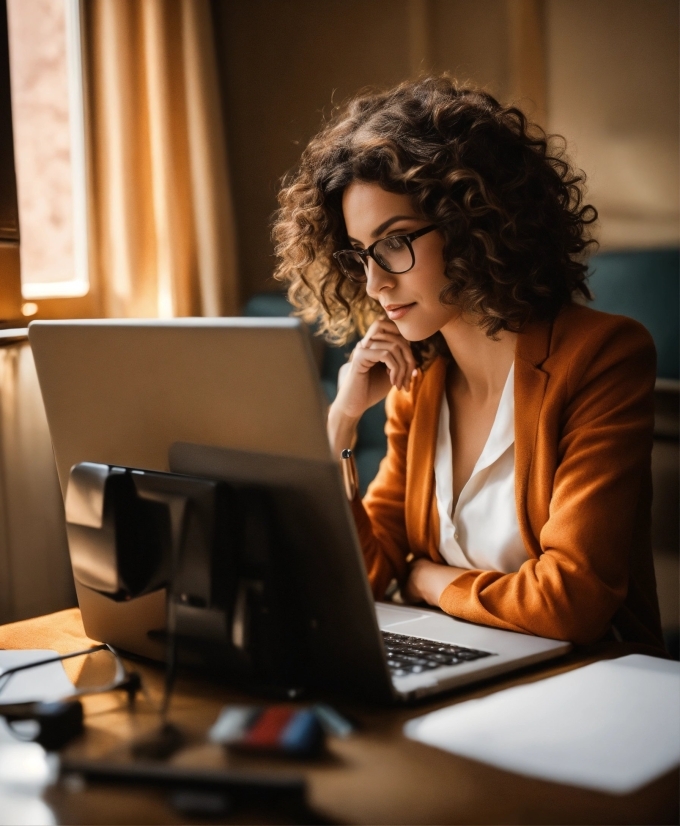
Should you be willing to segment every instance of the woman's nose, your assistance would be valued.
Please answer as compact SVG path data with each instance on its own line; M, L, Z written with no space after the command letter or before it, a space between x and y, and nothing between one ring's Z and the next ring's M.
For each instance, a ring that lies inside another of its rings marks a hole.
M368 263L366 269L367 278L366 287L367 294L372 298L377 300L382 289L394 287L395 282L395 276L382 268L370 257L368 257Z

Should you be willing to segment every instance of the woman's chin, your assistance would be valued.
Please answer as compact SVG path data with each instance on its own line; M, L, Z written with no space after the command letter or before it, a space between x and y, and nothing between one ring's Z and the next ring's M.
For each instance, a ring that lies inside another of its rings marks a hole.
M461 310L451 305L440 305L434 312L428 311L423 307L417 304L402 318L393 320L403 338L410 342L419 342L428 339L448 325L461 317Z
M420 342L434 335L441 327L431 324L416 323L405 320L394 321L402 337L409 342Z

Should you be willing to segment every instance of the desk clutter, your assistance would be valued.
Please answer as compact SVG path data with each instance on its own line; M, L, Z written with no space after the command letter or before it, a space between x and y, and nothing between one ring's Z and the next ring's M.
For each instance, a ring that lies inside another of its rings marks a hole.
M298 709L285 705L274 705L268 707L246 706L231 706L223 710L209 734L209 739L233 749L252 754L269 754L277 756L298 757L313 757L319 754L324 744L324 732L318 719L312 709Z
M58 783L72 791L82 791L88 783L120 787L147 787L165 791L170 807L183 815L202 817L226 816L253 806L286 815L294 822L318 822L306 806L306 781L300 774L278 775L224 769L183 767L163 762L144 761L136 764L117 761L60 758L57 754L48 752L36 743L9 742L4 727L0 729L0 825L29 824L33 826L54 826L53 813L40 797L48 788Z
M32 732L15 728L10 718L16 706L0 706L0 825L19 823L52 824L51 814L39 797L52 785L81 790L89 783L123 788L144 787L164 791L171 807L185 815L203 817L225 816L249 809L270 809L291 818L293 822L321 822L307 807L307 785L304 775L296 770L273 771L254 762L249 769L236 768L227 760L223 766L207 765L202 767L182 764L182 752L202 745L180 727L166 722L137 740L131 741L96 759L75 755L68 751L58 754L48 743L30 742ZM345 738L354 726L329 705L297 706L289 704L225 706L204 741L256 756L313 760L324 755L327 734ZM76 734L82 733L82 708L80 703L63 703L81 711L80 728Z
M402 707L374 709L344 701L338 708L297 702L287 705L298 710L313 708L319 717L331 717L339 727L318 759L247 755L208 739L209 733L224 711L241 706L265 709L273 706L183 671L174 692L167 731L162 729L163 670L159 667L136 662L144 686L131 710L122 691L82 698L85 715L83 733L55 755L36 743L18 742L0 716L0 824L167 822L381 823L518 822L518 812L529 813L526 823L676 823L678 809L677 774L669 773L652 785L627 795L584 793L574 786L555 784L548 787L527 772L522 776L518 762L509 762L510 773L494 770L492 760L464 759L408 740L401 734L404 721L418 713ZM0 646L15 650L34 648L41 659L49 648L63 655L96 643L85 634L77 608L0 628ZM553 667L531 671L510 680L533 680L535 713L541 713L553 686ZM588 657L614 656L621 646L612 643L591 654L575 652L570 658L571 674L588 673L589 666L577 667ZM82 656L59 663L74 685L87 675ZM507 697L507 677L488 686L489 699ZM643 657L643 663L664 670L669 663ZM666 737L678 740L670 717ZM605 726L590 733L595 739L609 730ZM650 694L650 703L661 704L664 697ZM576 712L584 708L574 692ZM547 728L545 749L550 746L551 729ZM617 681L624 687L629 677L622 675ZM462 697L458 708L471 707ZM645 740L646 751L656 747ZM615 666L623 671L623 658Z
M324 748L326 735L345 737L353 731L353 725L330 706L323 704L302 708L284 704L266 706L226 706L209 732L208 738L211 742L223 744L229 748L252 754L266 754L284 757L314 757L319 755Z
M457 704L411 720L405 726L405 734L413 740L512 772L544 780L616 794L631 793L680 765L680 663L642 655L631 655L617 659L597 662L569 672Z
M171 807L187 816L223 816L260 806L285 814L295 822L316 821L306 806L306 779L298 771L272 771L256 761L248 771L235 769L227 758L223 766L183 766L181 755L204 744L214 744L255 757L314 760L325 755L326 736L347 737L355 726L327 704L303 705L284 703L224 706L212 728L198 738L167 720L165 706L147 708L160 722L143 736L124 741L111 752L93 759L71 754L64 747L84 733L83 706L76 695L127 690L102 669L103 646L96 646L87 654L79 675L89 677L87 689L73 684L64 670L63 659L84 654L60 655L53 650L0 651L0 826L11 823L53 824L51 813L39 797L51 786L82 787L86 783L123 787L145 787L163 790ZM132 712L135 706L134 695L129 695L128 711ZM88 666L98 666L94 686L92 671Z

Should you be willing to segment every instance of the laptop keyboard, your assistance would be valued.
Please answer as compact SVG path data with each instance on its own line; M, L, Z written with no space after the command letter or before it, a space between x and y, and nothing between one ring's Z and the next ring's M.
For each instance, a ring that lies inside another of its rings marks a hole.
M382 631L382 635L387 656L387 663L392 675L399 677L421 673L438 668L462 664L492 655L491 652L483 651L456 645L432 641L421 638Z

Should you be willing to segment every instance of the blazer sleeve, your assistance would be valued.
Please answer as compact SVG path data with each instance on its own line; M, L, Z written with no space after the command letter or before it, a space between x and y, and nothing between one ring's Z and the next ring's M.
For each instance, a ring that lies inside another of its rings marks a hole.
M516 573L507 574L491 571L468 571L444 589L439 606L448 613L467 620L512 630L584 644L602 637L627 595L629 557L639 512L643 481L649 475L654 416L653 403L656 357L653 340L642 326L631 320L618 319L606 331L578 345L566 371L564 401L558 432L558 452L548 518L538 537L540 556L528 559Z
M391 389L386 400L386 420L387 451L375 478L369 487L363 500L357 495L351 504L361 544L368 576L374 597L382 599L392 578L402 581L406 578L407 568L406 558L409 552L405 518L406 464L409 435L417 391L422 379L420 372L414 379L409 392Z

